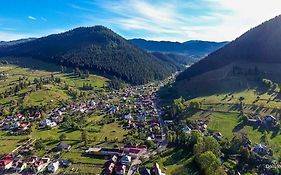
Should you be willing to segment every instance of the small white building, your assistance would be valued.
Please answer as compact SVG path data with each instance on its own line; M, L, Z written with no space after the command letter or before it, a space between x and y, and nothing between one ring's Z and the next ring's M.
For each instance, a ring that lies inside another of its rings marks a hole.
M50 163L47 168L49 172L55 173L59 168L59 161L55 161L57 162Z
M129 112L127 115L126 113L123 117L124 119L131 120L132 118L131 114Z
M191 134L192 129L187 126L183 128L183 132L186 134Z

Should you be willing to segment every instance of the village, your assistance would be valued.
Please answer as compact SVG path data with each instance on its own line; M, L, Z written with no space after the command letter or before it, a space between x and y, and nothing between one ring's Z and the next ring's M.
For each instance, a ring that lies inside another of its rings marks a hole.
M135 139L135 143L129 143L123 144L123 147L109 148L111 147L89 147L81 152L81 156L93 157L107 160L101 173L106 175L115 174L122 175L126 174L130 175L138 172L142 172L141 174L153 173L159 175L163 174L156 162L151 170L141 167L141 157L149 158L149 156L157 154L156 150L165 146L166 135L164 129L164 123L161 117L163 112L158 105L157 89L173 79L171 77L163 82L151 83L147 85L129 87L121 90L114 90L110 92L105 96L93 98L83 102L72 102L67 105L59 107L54 109L44 117L38 110L32 114L24 115L18 112L16 115L7 117L0 121L0 130L5 131L7 136L20 136L24 135L28 136L29 134L38 130L50 130L64 126L65 116L72 115L90 115L97 111L101 111L108 119L117 118L113 120L121 121L124 130L141 132L145 135L141 138ZM54 147L45 152L43 156L36 155L36 147L38 147L38 140L31 138L23 143L9 154L5 154L0 160L0 170L1 174L27 174L56 173L59 169L71 166L72 162L61 158L62 151L66 154L72 148L68 143L62 140ZM153 146L145 144L147 142L154 145ZM138 139L142 144L137 143Z
M208 121L204 120L188 121L191 123L187 124L180 124L176 123L175 124L173 120L164 120L165 125L169 128L177 128L180 130L179 132L190 136L193 131L199 132L202 136L211 136L215 138L218 142L222 141L224 136L221 132L215 131L208 128ZM260 143L253 143L248 137L247 139L247 135L242 133L242 146L248 150L250 154L255 155L257 156L256 161L265 163L269 163L274 160L273 156L273 152L270 148L268 144ZM279 130L278 125L279 123L276 118L272 115L267 115L263 116L259 115L253 115L253 117L248 118L244 118L244 120L241 124L243 125L250 126L263 131L276 129ZM236 154L234 155L230 155L230 157L234 160L236 160L240 155Z

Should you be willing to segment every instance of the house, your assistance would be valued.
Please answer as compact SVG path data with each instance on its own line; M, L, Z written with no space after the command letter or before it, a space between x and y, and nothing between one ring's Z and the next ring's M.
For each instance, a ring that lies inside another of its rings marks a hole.
M218 140L220 140L221 139L223 135L219 132L217 133L215 133L214 137Z
M112 174L114 170L115 164L111 162L111 164L110 162L106 169L106 174Z
M39 112L37 112L34 114L34 118L40 118L41 117L41 113Z
M4 156L0 161L0 169L5 170L10 169L12 167L13 163L13 159L12 155L9 154L9 155Z
M19 123L21 122L16 122L12 123L12 126L10 126L14 129L18 128L18 126L19 128L21 124Z
M69 145L65 142L61 142L58 146L57 144L56 150L62 151L66 151L70 150L71 146Z
M183 128L183 132L186 134L191 134L192 129L187 126Z
M48 158L41 158L41 159L37 161L32 164L31 168L34 172L39 173L43 171L44 171L44 170L48 165L50 161L50 159Z
M102 148L89 148L89 149L85 151L85 154L99 155L104 156L111 156L118 155L118 156L122 155L123 151L123 150L118 149Z
M164 120L164 123L168 125L171 124L173 124L173 120Z
M16 161L15 168L16 172L21 172L25 169L27 168L27 163L22 161L18 161L17 163Z
M116 163L118 159L119 158L115 155L113 155L111 159L112 162Z
M16 117L20 120L24 117L23 116L21 113L18 113L17 115L16 113Z
M55 161L57 162L50 163L47 168L48 171L54 173L59 169L59 161Z
M153 167L151 169L151 174L158 175L165 175L164 172L163 174L160 168L158 163L155 163Z
M62 160L64 159L60 160L60 165L64 167L68 167L71 166L72 163L70 161L66 160Z
M268 121L276 121L276 118L275 117L271 115L267 115L266 117L265 115L265 120Z
M124 165L129 166L131 163L131 156L124 155L121 159L121 164Z
M27 130L28 128L28 124L26 123L22 123L21 125L20 123L19 129L23 131Z
M115 167L115 174L118 175L125 175L126 171L126 166L121 164L117 165Z
M27 164L31 164L35 163L38 159L38 157L36 156L32 156L27 159L26 160Z
M138 157L139 156L143 153L144 153L145 149L139 148L125 148L123 149L126 154L134 158Z
M269 115L265 116L265 117L264 121L268 124L275 125L277 121L277 120L274 116L270 115Z
M257 119L248 119L247 122L250 126L251 125L259 124Z
M255 144L252 150L252 151L256 152L256 153L261 155L265 155L269 153L269 150L266 145L259 144Z
M51 128L57 126L57 123L56 122L52 122L52 121L48 119L45 119L40 123L42 127L46 128L50 127Z
M123 117L124 119L131 120L132 118L131 114L129 112L127 115L126 113Z
M151 175L149 169L148 169L144 167L140 167L139 169L139 173L142 175Z

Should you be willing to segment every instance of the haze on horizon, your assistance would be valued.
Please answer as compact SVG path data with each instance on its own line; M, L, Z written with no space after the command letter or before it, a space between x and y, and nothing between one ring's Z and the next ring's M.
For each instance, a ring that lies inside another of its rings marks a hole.
M150 40L158 40L180 41L194 40L229 41L234 39L253 27L280 14L281 14L281 4L280 0L257 1L253 0L173 0L166 1L158 0L153 1L145 0L110 0L106 1L96 0L51 0L45 1L29 0L27 1L17 0L11 1L2 1L0 4L0 41L5 41L23 38L44 36L50 34L63 32L76 27L85 26L103 25L113 30L128 39L135 38L142 38Z

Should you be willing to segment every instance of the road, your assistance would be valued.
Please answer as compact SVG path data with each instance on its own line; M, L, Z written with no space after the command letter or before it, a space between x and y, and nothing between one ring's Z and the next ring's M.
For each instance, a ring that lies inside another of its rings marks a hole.
M129 169L127 175L132 175L137 171L138 167L141 163L141 160L140 162L139 157L137 157L137 158L133 160Z

